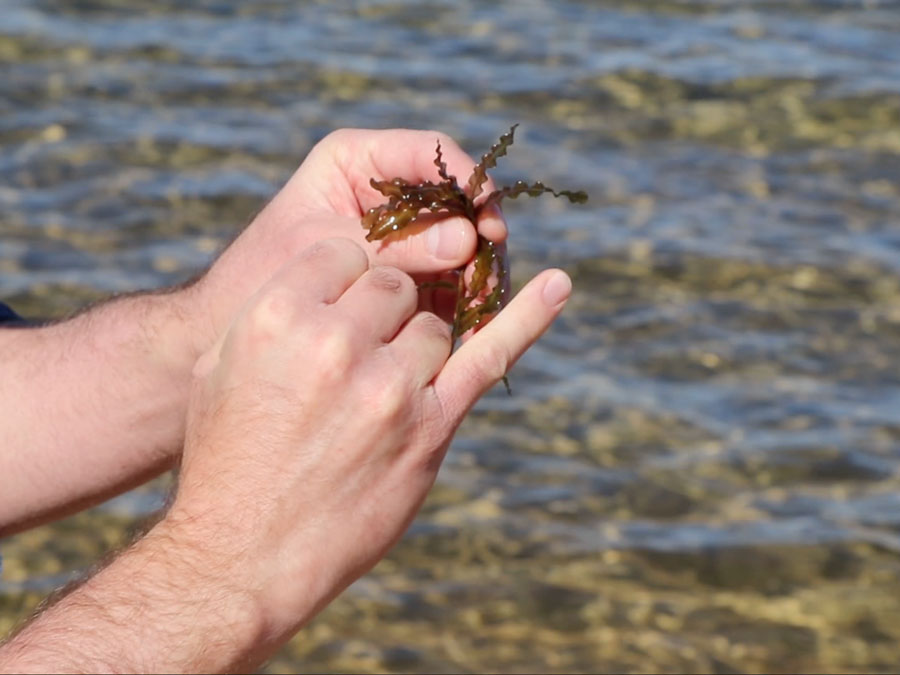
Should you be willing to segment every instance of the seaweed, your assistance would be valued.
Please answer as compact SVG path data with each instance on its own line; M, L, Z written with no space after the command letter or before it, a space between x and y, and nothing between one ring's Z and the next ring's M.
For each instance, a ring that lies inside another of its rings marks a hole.
M499 203L504 197L514 199L523 194L533 197L537 197L545 193L551 194L555 197L566 197L573 203L581 204L586 202L588 197L586 193L582 191L569 191L567 190L557 191L544 185L542 182L538 181L530 185L520 180L512 186L505 187L494 191L485 199L480 208L485 208L491 204Z
M454 340L480 324L485 316L491 315L500 309L505 298L505 283L508 273L508 268L498 250L495 243L483 237L479 237L472 273L467 290L462 274L460 278L452 335ZM496 269L496 277L492 289L479 304L474 304L487 288L491 274Z
M533 197L548 193L558 198L564 197L577 204L585 203L588 197L584 191L554 190L539 182L529 184L523 181L493 191L476 205L475 200L483 194L489 171L514 143L515 124L482 156L463 189L454 176L449 174L438 140L434 163L441 181L437 183L430 181L412 183L401 178L385 181L370 180L370 185L389 199L387 203L371 208L362 219L362 225L368 230L367 241L380 240L415 223L425 211L443 216L464 216L475 224L483 210L508 198L514 199L523 194ZM467 285L464 278L465 265L460 270L452 335L455 340L471 330L476 330L501 309L506 302L506 288L509 271L507 256L493 241L478 234L476 253L471 263L473 270ZM504 376L504 382L509 392L509 384Z
M468 181L469 194L473 200L479 196L483 190L483 186L487 179L487 170L496 166L498 158L506 155L506 151L514 143L514 133L519 124L514 124L507 133L501 136L497 144L493 145L488 152L482 156L481 160L474 170Z

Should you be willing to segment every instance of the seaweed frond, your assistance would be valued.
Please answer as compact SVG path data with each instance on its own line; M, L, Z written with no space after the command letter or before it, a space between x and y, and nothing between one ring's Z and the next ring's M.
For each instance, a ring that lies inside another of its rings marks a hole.
M504 303L506 282L508 271L506 257L501 255L495 243L479 235L472 275L466 287L461 277L459 293L457 299L452 335L454 340L460 337L470 330L479 326L484 320L497 312ZM490 293L485 295L492 272L497 275Z
M491 204L499 204L503 198L509 198L514 199L523 194L526 194L531 197L536 197L546 193L551 193L555 198L566 197L571 203L581 204L586 202L588 198L587 192L581 191L571 191L567 190L557 191L544 185L543 183L539 181L532 184L528 184L520 180L512 186L503 187L489 194L480 207L482 209Z
M585 203L589 197L584 191L554 190L539 182L529 184L523 181L493 191L476 206L474 200L483 193L488 170L495 167L499 158L504 156L514 141L514 134L518 124L514 124L481 159L474 169L464 189L460 187L455 176L449 174L438 140L434 164L442 181L437 183L429 181L414 184L398 177L390 181L369 181L372 187L388 198L388 203L371 208L362 219L362 225L369 230L366 236L367 241L379 240L412 224L425 212L449 216L460 215L475 223L484 209L501 203L504 198L514 199L523 194L534 197L548 193L558 198L564 197L577 204ZM509 271L507 258L496 244L479 234L471 277L466 284L464 274L465 266L459 269L459 281L452 335L454 340L471 330L476 330L506 304L506 288ZM504 376L503 380L509 392L509 382Z
M457 186L455 180L446 180L440 183L435 183L428 181L418 184L413 184L399 178L389 181L370 180L370 185L389 198L388 203L374 207L368 211L362 220L362 225L369 230L366 239L370 241L382 239L393 232L401 230L415 221L423 210L435 213L443 212L447 215L467 215L469 207L469 203L461 189Z
M482 156L481 161L476 165L468 182L468 194L470 199L474 201L482 192L484 183L487 181L487 170L495 167L499 158L505 155L507 150L514 142L514 133L519 124L513 124L509 131L501 136L498 142L492 146L488 152Z

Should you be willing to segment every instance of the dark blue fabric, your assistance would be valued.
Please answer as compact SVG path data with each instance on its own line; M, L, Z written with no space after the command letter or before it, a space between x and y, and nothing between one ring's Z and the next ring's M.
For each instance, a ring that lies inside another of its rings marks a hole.
M13 310L0 301L0 324L9 323L17 323L23 321Z

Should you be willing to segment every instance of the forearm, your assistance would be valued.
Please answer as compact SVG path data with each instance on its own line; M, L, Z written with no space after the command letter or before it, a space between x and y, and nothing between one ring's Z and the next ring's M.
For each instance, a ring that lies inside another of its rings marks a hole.
M0 672L42 673L107 672L220 672L245 670L266 658L274 645L268 636L257 601L247 589L230 585L227 564L210 560L206 552L174 535L165 521L95 576L55 603L0 648Z
M39 328L0 329L0 536L102 500L141 482L170 466L183 438L184 413L191 370L198 346L193 344L191 322L186 310L185 292L127 296L100 305L68 321Z

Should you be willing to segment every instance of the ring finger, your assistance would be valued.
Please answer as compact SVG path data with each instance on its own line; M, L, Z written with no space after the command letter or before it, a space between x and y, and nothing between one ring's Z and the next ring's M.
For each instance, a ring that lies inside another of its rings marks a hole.
M450 328L441 318L430 312L418 312L405 325L390 344L390 348L396 351L399 359L408 364L419 386L423 387L432 381L445 364L452 350L452 344Z
M370 269L364 274L345 292L336 305L342 311L353 319L363 333L383 342L389 342L415 310L418 298L415 284L409 276L397 268L385 266L378 266Z

